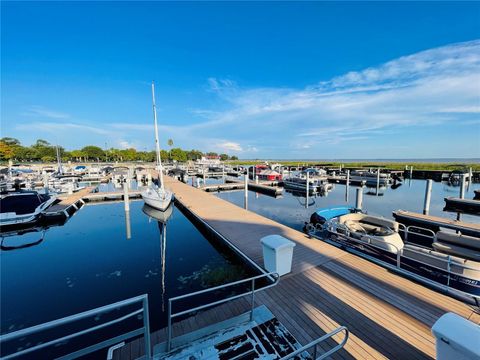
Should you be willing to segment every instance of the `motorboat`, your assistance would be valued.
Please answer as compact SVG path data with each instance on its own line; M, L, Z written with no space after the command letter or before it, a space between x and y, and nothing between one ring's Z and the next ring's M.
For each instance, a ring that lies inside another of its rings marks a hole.
M42 193L33 190L29 191L17 191L8 193L0 196L0 226L18 225L28 223L32 223L38 220L42 212L56 201L56 197L50 194Z
M381 173L379 174L376 172L364 170L355 170L350 173L350 180L358 182L365 181L366 185L377 185L377 181L380 186L385 186L389 185L392 181L390 174L386 173Z
M328 178L315 170L316 169L308 169L308 171L303 171L296 175L285 178L283 182L286 189L292 189L304 192L308 191L307 190L307 181L308 183L308 189L309 193L316 193L325 194L329 191L333 189L333 185L328 182Z
M306 225L306 231L312 236L326 241L421 282L462 300L480 306L480 238L453 232L441 231L434 233L426 229L421 229L417 227L406 227L396 221L363 213L351 207L338 207L318 210L311 216L310 223ZM420 234L431 237L432 247L424 246L409 240Z
M151 186L141 193L141 195L146 204L158 210L165 211L169 206L173 198L173 194L172 191L166 189L164 185L163 172L158 134L158 129L156 109L155 102L154 83L152 81L152 100L153 104L154 124L155 137L156 155L156 159L158 178L160 185L159 187L152 184Z
M79 191L87 187L84 185L80 184L80 180L83 178L79 175L61 175L59 176L50 178L48 184L52 187L55 192L59 193L68 193L70 194Z
M257 176L259 180L272 181L281 181L282 179L282 174L272 168L267 164L258 164L249 168L248 169L249 179L255 180Z

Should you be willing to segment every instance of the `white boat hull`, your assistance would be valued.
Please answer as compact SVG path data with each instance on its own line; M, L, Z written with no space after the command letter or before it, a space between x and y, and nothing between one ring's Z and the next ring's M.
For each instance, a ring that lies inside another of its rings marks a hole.
M147 205L153 208L161 211L165 211L169 206L173 198L173 194L171 191L158 189L149 188L141 193L142 198Z

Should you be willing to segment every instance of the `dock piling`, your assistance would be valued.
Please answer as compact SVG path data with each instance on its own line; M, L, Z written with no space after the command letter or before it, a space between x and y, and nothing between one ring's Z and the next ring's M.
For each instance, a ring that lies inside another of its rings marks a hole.
M460 193L459 195L460 199L464 199L465 194L465 190L466 174L462 174L461 179L460 189Z
M248 207L248 169L246 173L245 171L244 180L244 207L247 211Z
M376 194L378 197L380 182L380 168L378 168L377 171L377 177L376 190Z
M345 201L348 202L349 200L349 191L350 175L350 170L346 170L346 184Z
M361 188L357 188L356 191L356 206L355 204L356 209L360 210L362 209L363 195L363 189Z
M428 216L429 212L431 197L432 185L432 180L430 179L429 178L426 182L426 186L424 202L424 205L423 214Z
M255 177L255 183L258 184L259 183L259 179L257 174Z
M473 177L472 167L469 167L469 171L468 184L468 190L470 190L470 185L471 185L473 181L472 177Z
M305 208L308 208L309 192L310 191L309 186L309 173L307 170L306 175L306 199Z

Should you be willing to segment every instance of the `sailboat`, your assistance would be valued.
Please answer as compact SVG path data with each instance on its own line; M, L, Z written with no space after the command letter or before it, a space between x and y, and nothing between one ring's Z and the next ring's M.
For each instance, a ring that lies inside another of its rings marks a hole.
M153 185L146 190L141 193L141 195L145 203L150 206L161 211L165 211L169 206L173 198L173 193L170 191L165 189L164 184L162 163L161 162L160 148L158 134L158 129L155 100L154 84L152 81L152 99L153 103L154 125L155 136L156 154L156 169L158 173L159 177L160 187Z

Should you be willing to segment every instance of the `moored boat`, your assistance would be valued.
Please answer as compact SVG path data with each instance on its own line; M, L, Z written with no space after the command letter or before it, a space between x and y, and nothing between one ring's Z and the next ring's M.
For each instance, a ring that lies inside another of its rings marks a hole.
M146 204L156 209L161 211L165 211L169 206L173 198L173 193L169 190L165 189L163 175L163 170L162 166L160 148L158 136L158 128L156 110L155 102L154 85L152 81L152 99L153 103L154 123L156 154L157 169L160 185L158 188L153 185L141 193L141 195Z
M0 224L2 227L6 226L17 225L35 222L40 216L43 211L55 202L56 198L49 194L43 194L37 191L17 191L8 193L0 196Z
M431 247L423 246L408 240L414 235L418 236L420 228L411 229L395 221L358 212L354 209L349 207L340 207L336 209L321 209L312 214L311 221L305 228L311 236L319 238L398 272L462 300L480 306L480 239L475 237L452 232L440 231L436 233L431 232ZM427 236L428 230L424 230L421 236Z
M333 188L333 185L328 182L328 178L320 173L311 171L315 169L308 169L303 171L298 174L284 179L284 187L288 189L292 189L304 192L308 191L307 190L307 181L308 183L308 189L309 193L316 193L325 194Z

